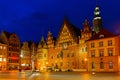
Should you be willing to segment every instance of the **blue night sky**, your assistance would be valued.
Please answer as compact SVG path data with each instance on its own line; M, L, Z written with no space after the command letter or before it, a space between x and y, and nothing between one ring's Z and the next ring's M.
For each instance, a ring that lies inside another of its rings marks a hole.
M4 30L10 32L16 32L19 37L21 41L26 41L31 40L37 42L39 41L42 35L47 36L48 29L49 30L52 32L53 36L57 36L60 28L62 24L65 15L66 16L67 16L70 22L74 25L79 28L83 28L82 24L86 18L88 19L92 27L92 20L94 16L93 12L96 5L96 0L1 0L0 3L0 31ZM98 0L98 4L100 8L103 21L103 27L112 32L116 33L116 34L120 33L120 0Z

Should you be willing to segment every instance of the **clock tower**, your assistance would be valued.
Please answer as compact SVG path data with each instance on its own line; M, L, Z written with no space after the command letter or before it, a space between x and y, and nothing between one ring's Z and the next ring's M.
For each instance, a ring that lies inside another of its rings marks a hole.
M100 15L100 10L98 5L96 5L94 13L93 25L93 29L96 33L100 32L100 31L102 28L102 19Z

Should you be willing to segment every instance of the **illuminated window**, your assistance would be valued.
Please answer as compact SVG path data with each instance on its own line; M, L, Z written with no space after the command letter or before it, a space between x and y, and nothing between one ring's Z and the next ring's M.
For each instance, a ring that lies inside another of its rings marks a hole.
M104 69L104 63L102 62L100 62L100 69Z
M4 58L3 60L5 63L6 59L6 58Z
M6 49L6 47L2 48L5 49Z
M59 54L60 58L63 58L63 53L62 50Z
M103 47L103 42L99 42L99 47Z
M102 49L103 50L99 50L99 56L102 57L104 56L104 50Z
M85 47L85 51L87 52L87 47Z
M84 52L84 48L82 48L82 52Z
M113 49L108 49L108 56L113 56Z
M108 40L108 46L112 46L112 40Z
M74 57L74 51L72 51L72 57Z
M0 58L0 63L2 60L2 58Z
M98 36L100 37L98 38L104 38L104 35L102 34Z
M67 62L67 66L71 65L69 64L71 63Z
M95 46L95 44L93 43L91 43L91 48L94 48Z
M109 62L109 69L113 69L113 62Z
M2 49L2 46L0 46L0 49Z
M93 49L91 52L91 57L95 57L95 51Z

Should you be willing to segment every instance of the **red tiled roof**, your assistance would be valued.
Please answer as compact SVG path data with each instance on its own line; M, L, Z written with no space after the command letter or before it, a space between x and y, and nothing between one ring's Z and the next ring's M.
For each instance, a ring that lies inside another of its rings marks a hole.
M107 38L111 37L116 36L116 35L110 32L105 29L102 29L100 32L92 36L88 41L94 40L98 39Z

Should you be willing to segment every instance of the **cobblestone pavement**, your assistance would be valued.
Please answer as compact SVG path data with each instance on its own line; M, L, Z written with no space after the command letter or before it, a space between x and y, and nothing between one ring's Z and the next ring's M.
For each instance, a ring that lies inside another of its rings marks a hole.
M120 80L120 73L94 73L96 74L88 73L74 72L52 72L54 73L49 73L35 74L31 75L31 77L27 80Z
M120 80L120 72L118 73L98 73L92 74L90 71L89 73L85 72L48 72L44 73L34 72L35 73L27 72L0 72L0 80Z

